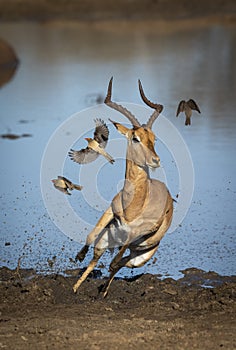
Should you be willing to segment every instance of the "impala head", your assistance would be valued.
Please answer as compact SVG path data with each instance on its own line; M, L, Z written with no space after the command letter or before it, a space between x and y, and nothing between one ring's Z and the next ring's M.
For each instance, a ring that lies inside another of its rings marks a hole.
M163 106L159 104L155 104L148 100L145 95L140 80L139 83L139 88L142 99L149 107L154 108L154 112L153 113L148 120L146 124L141 125L135 116L124 107L111 101L112 85L112 77L109 83L108 90L106 98L104 102L110 107L120 112L129 119L132 125L131 129L128 128L119 123L110 120L121 134L125 135L128 140L127 159L131 160L136 164L141 167L145 167L156 168L160 166L160 158L156 153L154 148L155 142L155 135L151 129L154 122L159 115L163 108Z

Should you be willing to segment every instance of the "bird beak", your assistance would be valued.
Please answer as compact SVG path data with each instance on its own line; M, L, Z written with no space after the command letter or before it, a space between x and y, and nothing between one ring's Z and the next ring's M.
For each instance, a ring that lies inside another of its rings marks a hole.
M111 119L109 117L108 119L115 127L117 123Z
M86 141L89 141L91 139L89 138L85 138Z

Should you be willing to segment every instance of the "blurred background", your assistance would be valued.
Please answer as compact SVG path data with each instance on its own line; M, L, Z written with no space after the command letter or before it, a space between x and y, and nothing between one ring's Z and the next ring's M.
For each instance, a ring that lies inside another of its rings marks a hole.
M148 272L178 278L184 268L195 267L225 275L235 274L236 230L235 200L236 196L235 136L236 132L236 1L218 1L206 0L118 1L10 0L0 0L0 179L0 265L15 269L20 258L21 268L35 268L38 272L59 272L79 266L72 261L82 245L63 234L52 222L43 203L40 186L40 167L43 153L50 137L58 127L74 113L103 102L109 78L114 75L114 100L141 103L136 80L141 79L148 97L164 105L164 114L178 129L189 148L193 162L195 174L195 184L193 200L186 218L174 232L165 236L155 257L144 267L135 271L124 269L119 276ZM193 114L191 127L184 127L185 116L175 117L180 99L196 99L202 115ZM111 199L117 191L115 174L124 175L124 162L111 169L111 183L106 184L108 189L107 200ZM90 211L91 222L95 223L102 213L98 201L96 211ZM156 148L165 165L165 158L157 141ZM107 266L111 258L107 253L101 262ZM82 204L78 195L78 208ZM86 266L91 254L82 266ZM107 269L101 271L106 275Z

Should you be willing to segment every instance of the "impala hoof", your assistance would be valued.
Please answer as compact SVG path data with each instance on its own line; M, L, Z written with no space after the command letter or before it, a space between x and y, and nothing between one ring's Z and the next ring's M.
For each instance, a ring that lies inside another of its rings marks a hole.
M73 290L76 295L78 287L75 285L74 284L73 289Z
M106 298L107 294L108 296L108 291L106 290L103 294L103 298Z
M83 261L88 251L89 247L88 245L85 245L76 256L75 259L77 261L79 260L81 262Z

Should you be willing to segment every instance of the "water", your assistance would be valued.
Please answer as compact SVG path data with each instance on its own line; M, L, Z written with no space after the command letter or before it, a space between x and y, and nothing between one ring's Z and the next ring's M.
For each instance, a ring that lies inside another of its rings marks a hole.
M0 264L14 269L20 256L22 267L32 267L40 271L57 271L76 267L72 260L82 245L63 234L52 222L44 205L40 187L40 166L43 153L51 135L71 115L99 102L104 96L109 78L114 75L114 100L140 103L137 87L137 78L141 79L148 97L165 105L164 114L179 130L189 148L193 160L195 175L194 197L188 213L181 225L172 233L165 236L155 257L149 264L133 272L124 268L119 276L145 272L156 273L177 278L181 275L180 271L190 267L196 267L207 271L211 270L223 275L236 274L235 254L236 248L235 236L236 220L235 210L236 188L235 142L236 126L235 110L236 106L236 26L221 24L165 24L159 25L144 23L140 24L106 24L46 23L42 24L26 23L6 23L0 25L1 37L9 42L15 49L20 59L20 66L13 80L0 89L0 133L31 134L33 136L14 140L0 139L1 185L0 238L1 249ZM98 177L98 187L106 201L101 204L94 193L93 199L97 206L94 210L83 212L83 202L79 208L91 225L97 221L103 208L117 190L116 185L124 175L124 163L120 159L112 169L106 164ZM177 102L192 97L200 106L202 116L193 115L191 128L184 127L184 116L175 119ZM156 144L157 151L167 168L168 156L163 153L161 144ZM111 170L113 179L104 186L101 179ZM66 169L69 178L75 176L78 169L72 166ZM101 261L107 266L111 256L107 253ZM175 192L173 175L169 174L169 182ZM74 195L72 205L78 205ZM119 120L124 121L122 115Z

